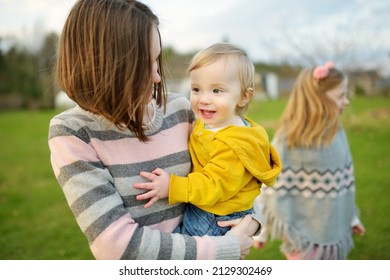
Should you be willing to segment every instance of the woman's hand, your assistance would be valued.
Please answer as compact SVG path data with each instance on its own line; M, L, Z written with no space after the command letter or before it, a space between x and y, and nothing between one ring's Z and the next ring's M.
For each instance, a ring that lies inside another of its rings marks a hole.
M252 219L251 215L247 215L243 218L230 221L219 221L218 223L219 225L224 224L221 226L232 226L232 229L226 234L231 234L235 235L238 239L240 248L240 259L244 259L248 255L253 244L253 240L252 236L256 231L258 227L258 222L256 222L257 226L255 230L254 229L255 227L253 226ZM228 222L231 222L234 221L236 222L233 224Z
M246 231L245 229L245 234L252 237L259 229L260 225L260 223L256 220L252 218L247 226ZM225 221L218 221L218 225L221 227L225 227L229 226L233 228L234 227L238 225L243 219L241 218L242 219L237 219Z

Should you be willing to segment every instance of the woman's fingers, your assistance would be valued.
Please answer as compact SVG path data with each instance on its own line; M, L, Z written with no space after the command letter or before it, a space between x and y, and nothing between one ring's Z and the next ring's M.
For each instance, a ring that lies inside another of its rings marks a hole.
M219 221L217 222L220 227L229 227L227 226L233 227L237 225L238 224L242 221L242 218L238 218L236 219L224 221Z

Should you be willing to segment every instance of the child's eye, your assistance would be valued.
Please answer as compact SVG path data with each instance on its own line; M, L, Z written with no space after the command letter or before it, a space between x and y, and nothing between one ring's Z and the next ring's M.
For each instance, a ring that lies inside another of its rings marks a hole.
M220 93L222 91L219 89L213 89L213 93Z
M192 90L191 88L192 92L199 92L199 89L197 88L192 88Z

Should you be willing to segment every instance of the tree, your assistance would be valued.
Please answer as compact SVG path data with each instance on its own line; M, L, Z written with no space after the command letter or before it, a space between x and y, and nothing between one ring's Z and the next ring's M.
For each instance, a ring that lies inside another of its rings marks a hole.
M54 107L55 87L52 75L53 71L58 36L54 33L50 33L45 38L40 50L34 52L21 45L15 43L6 51L0 50L0 106L4 109L9 109L22 107L27 108L31 108Z
M55 96L58 90L56 88L55 84L55 80L53 76L55 63L56 53L56 48L59 38L59 36L55 33L49 33L45 38L42 47L38 53L38 68L40 76L41 83L43 89L41 99L42 97L42 106L47 107L54 107Z

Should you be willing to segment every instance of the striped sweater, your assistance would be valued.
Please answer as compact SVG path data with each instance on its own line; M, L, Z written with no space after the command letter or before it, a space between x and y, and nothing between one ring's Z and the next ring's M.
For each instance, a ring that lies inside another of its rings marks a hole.
M188 149L188 139L194 119L188 100L176 94L169 94L166 111L157 107L152 121L148 124L146 133L152 140L143 144L128 130L120 130L103 117L88 112L77 106L56 116L51 120L49 130L49 146L51 154L51 163L55 175L80 228L87 238L91 250L96 259L239 259L240 250L237 238L233 235L218 237L192 237L171 233L181 220L184 208L183 204L168 205L167 199L161 199L150 208L143 208L145 201L137 201L135 196L142 192L132 187L133 183L144 181L139 175L140 170L151 171L158 167L181 176L186 176L192 166Z

